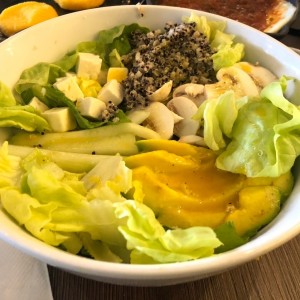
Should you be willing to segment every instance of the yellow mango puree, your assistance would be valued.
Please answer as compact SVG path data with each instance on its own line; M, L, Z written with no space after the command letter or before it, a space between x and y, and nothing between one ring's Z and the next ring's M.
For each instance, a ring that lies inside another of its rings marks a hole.
M164 142L144 141L138 146L143 150L149 151L125 158L126 165L133 170L133 180L135 188L132 196L138 201L142 201L153 210L162 225L172 228L185 228L193 226L208 226L214 228L227 221L233 222L239 234L243 234L265 224L280 211L281 193L288 194L292 187L292 177L289 172L282 180L274 179L248 179L243 175L235 174L217 169L215 165L216 155L212 150L206 148L193 146L173 141Z

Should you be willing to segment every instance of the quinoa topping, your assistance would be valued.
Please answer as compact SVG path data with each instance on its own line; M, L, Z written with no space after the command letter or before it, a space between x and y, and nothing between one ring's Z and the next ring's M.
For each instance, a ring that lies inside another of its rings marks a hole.
M213 52L205 35L196 30L196 23L184 24L175 24L167 23L163 31L159 30L151 31L147 33L136 32L132 34L130 41L133 49L129 54L123 56L122 60L124 64L129 70L128 76L122 83L125 91L124 95L123 106L128 110L138 107L146 107L149 103L148 97L165 83L171 80L173 81L173 88L185 83L196 83L203 84L212 83L216 81L212 58Z
M112 101L109 101L107 104L106 109L102 112L100 120L101 119L103 121L111 121L116 122L118 121L116 115L118 113L119 109Z

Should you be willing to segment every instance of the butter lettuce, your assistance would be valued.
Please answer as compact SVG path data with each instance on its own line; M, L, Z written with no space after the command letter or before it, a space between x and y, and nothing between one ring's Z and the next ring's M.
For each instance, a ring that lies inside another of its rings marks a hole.
M44 118L37 114L34 108L30 106L26 106L16 105L18 106L0 107L0 127L14 127L22 129L29 132L37 131L40 132L46 131L50 129L48 122Z
M212 42L216 35L218 31L223 32L226 28L226 22L220 21L213 21L209 20L204 16L199 15L192 12L189 16L185 16L182 18L183 22L188 23L196 23L197 29L198 30L203 33L207 37L210 42Z
M300 111L298 107L287 100L284 95L286 89L288 84L288 79L284 77L279 80L268 84L261 92L259 97L244 97L236 99L233 92L229 91L217 98L204 101L193 118L199 121L204 126L204 139L208 147L213 150L220 152L216 162L216 166L220 169L235 173L245 174L248 177L277 177L289 171L294 164L295 160L300 153Z
M131 200L117 203L115 213L119 219L127 218L126 225L122 225L118 228L127 242L127 247L131 251L131 263L137 264L154 263L167 263L187 261L213 255L214 249L222 245L211 228L205 227L192 227L184 229L165 230L155 217L154 212L148 207L141 203Z
M88 199L88 191L81 180L82 174L75 174L66 172L53 163L48 157L42 154L37 150L21 161L19 157L7 155L7 145L4 145L1 150L3 152L1 156L2 161L0 161L2 185L1 194L1 203L3 207L14 219L34 236L51 245L61 247L72 253L78 253L85 243L89 243L90 247L95 244L86 240L82 241L81 233L88 234L92 240L98 240L106 244L105 248L109 249L110 245L122 247L125 243L123 238L117 228L123 221L115 217L113 204L98 192L98 198ZM123 192L122 186L118 191Z
M204 140L207 146L211 149L217 151L226 147L227 145L228 139L225 138L230 138L232 133L232 129L237 117L240 108L247 103L248 99L246 96L237 100L233 91L228 91L223 94L219 97L215 99L209 99L203 102L194 116L193 119L198 120L203 124L204 130Z
M20 169L20 166L21 158L17 156L11 155L8 154L8 144L6 141L0 149L0 191L4 188L18 187L20 184L21 177L22 173Z
M249 177L277 177L285 173L291 169L294 164L295 160L300 153L300 112L299 108L287 100L284 96L284 91L286 87L286 79L284 78L279 81L273 82L268 85L262 90L259 101L250 101L240 109L231 134L232 139L225 150L217 159L216 164L218 168L232 172L244 174Z
M0 127L4 128L9 127L13 127L23 129L30 132L35 131L41 132L50 129L47 121L38 114L33 107L24 105L18 105L18 104L11 90L4 83L0 82Z
M223 44L223 46L218 49L217 52L212 55L214 69L217 71L224 67L228 67L233 65L238 62L241 61L244 56L244 45L240 43L234 44L229 43L231 44Z
M13 106L17 104L12 92L10 88L8 88L5 84L0 81L0 107L2 107Z
M60 67L54 64L44 63L39 63L34 66L23 71L20 77L15 86L15 91L21 95L25 91L36 85L43 86L55 83L56 78L65 76L65 71Z
M212 56L214 69L217 71L224 67L228 67L242 60L245 54L244 49L244 44L234 42L235 37L234 35L225 33L226 23L221 21L209 21L206 17L197 15L193 13L188 17L184 17L183 20L184 22L189 23L195 22L197 26L197 29L205 35L209 41L212 48L215 52Z

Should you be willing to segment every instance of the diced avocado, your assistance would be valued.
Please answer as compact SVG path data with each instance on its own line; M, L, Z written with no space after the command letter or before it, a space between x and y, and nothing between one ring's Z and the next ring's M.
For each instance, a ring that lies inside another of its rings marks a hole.
M111 155L119 153L121 155L132 155L137 153L138 151L136 144L136 137L147 138L157 138L157 133L150 129L133 123L127 122L129 123L121 123L114 125L109 125L92 129L66 132L60 133L34 134L35 133L20 132L14 136L9 140L10 144L27 146L32 147L39 147L45 149L70 152L103 154Z
M226 221L233 223L236 229L237 233L241 236L254 232L270 222L278 213L280 209L281 194L278 188L274 186L252 186L243 188L240 192L238 202L235 204L236 208L230 213L226 219Z

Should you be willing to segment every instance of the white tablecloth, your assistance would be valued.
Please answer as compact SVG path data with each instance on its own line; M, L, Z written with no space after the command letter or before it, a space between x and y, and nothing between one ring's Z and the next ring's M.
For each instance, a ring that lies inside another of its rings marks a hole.
M46 264L35 259L23 253L0 240L0 300L53 300L49 278Z

